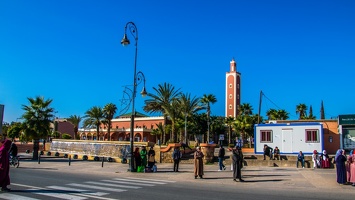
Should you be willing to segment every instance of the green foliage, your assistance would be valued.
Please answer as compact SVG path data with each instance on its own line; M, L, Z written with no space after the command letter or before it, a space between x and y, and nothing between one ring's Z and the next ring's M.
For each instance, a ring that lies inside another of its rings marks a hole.
M72 137L72 136L66 133L63 133L62 135L62 139L71 139Z

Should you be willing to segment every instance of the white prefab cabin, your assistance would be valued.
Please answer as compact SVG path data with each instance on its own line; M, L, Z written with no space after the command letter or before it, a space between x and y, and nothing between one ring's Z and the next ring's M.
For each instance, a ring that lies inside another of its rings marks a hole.
M284 123L276 124L272 123L268 124L256 124L254 128L254 152L257 154L263 154L263 148L265 143L273 149L277 146L280 150L280 154L298 154L300 150L305 154L312 154L314 150L316 150L321 153L324 147L323 136L323 125L320 123L312 122L307 123Z

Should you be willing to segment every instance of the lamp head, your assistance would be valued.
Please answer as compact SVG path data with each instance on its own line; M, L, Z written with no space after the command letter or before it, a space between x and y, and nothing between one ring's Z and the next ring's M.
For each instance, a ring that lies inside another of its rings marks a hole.
M147 94L145 87L144 86L140 94L143 96L141 97L145 97Z
M121 44L124 46L126 46L130 44L130 42L128 38L127 39L127 34L124 34L124 36L122 40L121 39Z

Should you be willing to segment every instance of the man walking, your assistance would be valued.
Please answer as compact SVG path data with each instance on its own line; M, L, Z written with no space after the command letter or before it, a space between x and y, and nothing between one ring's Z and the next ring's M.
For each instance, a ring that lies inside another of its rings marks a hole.
M226 168L223 163L225 154L225 150L221 144L218 155L219 166L219 170L217 171L222 171L222 167L225 171Z
M233 151L233 155L232 159L233 163L233 180L236 181L238 181L235 179L239 179L239 182L244 182L244 181L241 176L241 171L243 159L243 156L242 151L240 147L236 147Z
M180 152L179 147L175 147L174 151L173 152L172 156L174 163L174 172L178 172L180 159L181 159L182 155L181 150Z

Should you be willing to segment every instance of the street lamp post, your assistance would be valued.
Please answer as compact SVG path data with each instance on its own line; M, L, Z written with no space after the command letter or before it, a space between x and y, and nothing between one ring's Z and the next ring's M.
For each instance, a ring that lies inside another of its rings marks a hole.
M142 80L141 78L142 76L144 82L144 86L142 91L141 93L143 97L147 94L146 90L145 89L145 78L143 73L139 71L140 72L136 73L137 58L138 44L138 31L136 26L133 22L129 22L125 25L124 32L124 36L120 43L124 46L126 46L130 44L129 38L128 40L127 35L127 28L133 37L134 37L135 41L135 49L134 70L133 84L132 99L131 101L132 105L132 109L130 127L130 165L128 171L134 172L134 164L132 159L133 157L133 150L134 132L134 128L135 108L135 98L136 94L137 86Z

